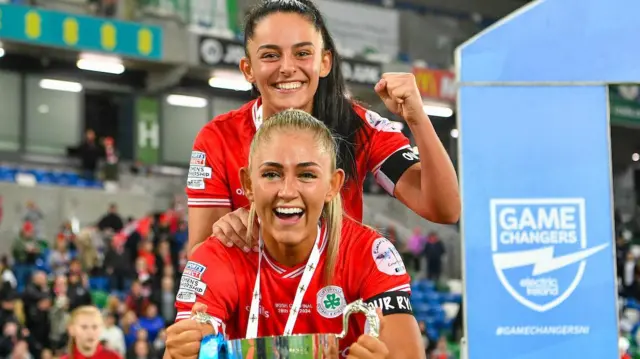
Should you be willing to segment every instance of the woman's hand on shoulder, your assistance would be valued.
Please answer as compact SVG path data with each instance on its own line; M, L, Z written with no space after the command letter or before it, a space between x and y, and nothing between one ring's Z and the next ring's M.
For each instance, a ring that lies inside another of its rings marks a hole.
M225 215L215 222L212 228L212 236L223 242L226 246L231 247L234 245L242 249L243 251L248 252L252 249L257 252L258 239L259 233L257 219L254 225L254 229L252 235L252 243L247 243L246 238L248 223L249 211L244 208L240 208Z

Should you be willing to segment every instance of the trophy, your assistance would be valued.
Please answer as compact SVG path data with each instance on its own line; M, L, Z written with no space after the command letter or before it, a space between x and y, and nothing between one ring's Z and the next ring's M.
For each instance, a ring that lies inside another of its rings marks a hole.
M200 348L199 359L336 359L340 358L338 340L344 338L348 331L348 321L351 314L358 313L364 313L370 329L369 335L377 338L379 335L380 323L374 307L366 304L360 299L347 305L343 311L343 331L339 334L310 334L263 337L252 339L246 339L226 340L222 334L204 336ZM211 319L207 314L199 313L193 318L202 323L211 323Z

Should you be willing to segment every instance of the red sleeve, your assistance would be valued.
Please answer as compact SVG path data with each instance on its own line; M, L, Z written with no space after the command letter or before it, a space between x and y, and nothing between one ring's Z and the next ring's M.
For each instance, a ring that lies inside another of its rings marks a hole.
M112 359L122 359L122 356L118 353L114 351L110 350L108 350L107 353L109 354L106 356Z
M190 319L192 306L197 302L207 305L207 313L213 316L224 331L227 322L236 310L238 299L238 289L235 277L231 258L227 249L217 240L207 240L203 245L197 248L184 268L178 292L176 296L176 307L177 311L176 322L183 319Z
M231 196L229 192L224 163L225 150L224 149L224 143L215 129L213 124L209 123L199 132L194 142L193 149L191 155L186 188L186 192L189 207L231 207Z
M412 151L409 139L401 133L401 128L395 123L381 116L377 113L356 105L356 111L365 122L364 129L367 134L366 139L367 143L366 148L368 152L366 167L368 171L373 173L377 181L390 195L394 196L395 185L404 172L415 163L419 163L419 158Z

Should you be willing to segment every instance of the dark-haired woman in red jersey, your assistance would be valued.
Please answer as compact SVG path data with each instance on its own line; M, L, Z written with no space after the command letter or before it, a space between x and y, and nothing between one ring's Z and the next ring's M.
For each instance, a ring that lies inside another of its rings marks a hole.
M362 220L363 195L362 188L367 171L373 173L377 181L385 190L423 218L440 223L456 223L460 213L460 201L456 174L451 161L423 108L422 100L413 75L409 73L384 73L374 89L389 110L403 119L412 133L420 156L413 152L408 139L385 118L353 102L347 95L338 52L321 14L313 2L306 0L272 0L259 3L247 16L244 31L245 57L241 60L240 69L259 97L240 108L217 117L202 128L194 142L186 188L189 208L189 251L212 234L225 242L249 249L243 239L246 228L248 202L241 189L238 172L246 164L249 145L260 124L272 115L291 108L305 111L321 121L340 139L338 165L346 173L346 183L342 192L346 214L357 220Z

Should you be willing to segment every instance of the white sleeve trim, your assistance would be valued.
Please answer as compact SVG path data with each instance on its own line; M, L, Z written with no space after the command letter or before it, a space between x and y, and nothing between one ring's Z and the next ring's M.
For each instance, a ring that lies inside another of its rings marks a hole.
M398 286L387 290L384 292L391 292L400 291L411 292L411 289L410 284L405 284L400 286Z
M382 166L391 156L400 151L405 150L411 148L411 145L406 145L399 148L388 156L385 159L375 166L372 172L376 181L389 195L393 197L395 192L395 184L384 172L380 170Z
M193 207L231 207L231 203L229 199L211 198L188 198L188 206Z

